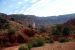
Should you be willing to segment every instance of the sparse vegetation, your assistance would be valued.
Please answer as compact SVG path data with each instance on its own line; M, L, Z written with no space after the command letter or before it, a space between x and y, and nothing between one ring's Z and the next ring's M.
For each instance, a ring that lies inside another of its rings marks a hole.
M44 40L42 39L34 39L36 40L32 40L29 44L29 47L39 47L44 45Z
M7 31L9 32L6 34L10 35L14 35L16 32L16 30L15 29L11 29Z
M36 39L34 40L33 40L26 45L27 44L23 44L19 49L20 50L29 50L34 47L39 47L44 45L44 40L40 39Z
M64 36L66 36L70 35L70 29L66 27L62 30L64 31L62 32Z
M0 18L0 29L5 29L9 28L9 21L1 17Z
M25 44L23 44L23 46L22 44L18 50L29 50L28 46Z
M45 42L48 43L54 43L54 40L49 38L50 39L46 39Z
M41 33L46 32L46 28L43 26L42 25L39 29L40 34Z
M35 35L36 31L35 30L25 29L24 28L23 34L24 32L27 36L31 37Z
M52 28L53 29L52 34L53 35L61 35L62 29L63 28L62 25L57 25Z
M18 20L20 22L18 23L14 21L17 21L16 19L12 17L10 20L0 17L0 45L5 46L5 45L8 46L11 44L16 43L20 44L23 43L27 43L22 45L21 45L19 49L17 50L29 50L34 47L39 47L44 45L44 43L55 43L53 42L57 41L61 43L68 42L70 38L72 41L72 38L75 42L75 31L73 27L72 26L73 30L69 30L71 29L63 24L56 25L52 27L51 25L50 28L46 27L44 26L46 25L42 26L39 25L39 27L33 28L31 24L30 22L30 24L28 23L29 24L28 27L26 23L26 27L24 27L25 25L24 26L21 24L25 24L23 22L20 24L21 21ZM19 15L16 17L17 18ZM20 19L19 17L18 19ZM29 20L29 17L28 18Z
M66 35L70 35L70 29L69 28L64 26L65 25L56 25L53 29L53 33L51 34L56 35L60 35L65 36Z
M59 42L63 43L64 42L68 42L70 40L68 38L62 37L59 39Z

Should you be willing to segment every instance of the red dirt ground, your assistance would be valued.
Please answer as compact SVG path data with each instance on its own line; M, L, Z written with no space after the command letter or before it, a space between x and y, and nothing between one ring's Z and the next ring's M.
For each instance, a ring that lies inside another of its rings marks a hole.
M75 42L71 42L61 43L56 42L52 44L45 44L44 46L33 48L30 49L32 50L75 50ZM3 49L4 50L18 50L19 46L13 46L15 47L11 47Z

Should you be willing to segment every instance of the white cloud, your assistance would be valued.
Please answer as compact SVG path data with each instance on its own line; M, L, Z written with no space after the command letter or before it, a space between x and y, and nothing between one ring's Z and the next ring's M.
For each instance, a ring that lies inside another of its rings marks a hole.
M10 14L14 14L11 12L7 13Z
M39 0L31 0L31 3L34 3L38 1Z
M19 13L23 13L25 10L24 9L19 12Z
M18 12L20 11L16 10L12 13L15 14L20 13Z
M33 6L25 11L26 14L30 14L41 15L45 15L46 14L47 16L47 11L46 10L49 6L50 5L49 2L51 0L40 0L40 1L33 5L31 5Z
M40 0L40 1L33 5L31 5L33 6L29 8L23 13L26 14L32 14L40 16L44 15L43 16L55 15L59 15L71 13L75 13L75 5L74 7L75 3L75 0L52 0L54 1L50 0Z
M18 2L18 4L22 4L24 2Z
M27 4L23 7L19 10L21 11L18 10L19 7L22 3L22 6L24 2L18 2L18 4L21 4L19 5L17 6L16 7L17 10L13 13L18 13L27 14L41 16L48 16L59 15L71 13L75 13L75 5L74 7L75 3L75 0L38 0L40 1L36 0L30 0L32 1L28 0L23 0L25 1L33 3L34 3L36 4L33 4L30 8L26 9L26 7L30 4ZM36 2L37 3L35 3L35 2Z

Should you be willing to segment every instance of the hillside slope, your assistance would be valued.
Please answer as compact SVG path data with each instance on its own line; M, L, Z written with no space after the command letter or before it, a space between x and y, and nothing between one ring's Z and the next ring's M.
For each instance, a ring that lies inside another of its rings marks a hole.
M69 14L65 15L53 16L41 17L40 17L33 15L29 15L17 14L13 14L9 15L2 13L0 13L0 16L2 16L6 18L7 19L11 20L11 18L14 18L15 21L20 23L26 26L28 26L30 23L32 25L34 21L36 25L37 26L41 26L41 25L45 26L49 25L62 24L66 22L71 19L75 18L75 14Z
M65 23L63 24L68 27L72 30L75 31L75 18L70 20L69 20Z

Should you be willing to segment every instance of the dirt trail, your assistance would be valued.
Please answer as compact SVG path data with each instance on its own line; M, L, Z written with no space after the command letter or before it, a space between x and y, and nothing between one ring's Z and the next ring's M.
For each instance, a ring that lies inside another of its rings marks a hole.
M45 44L45 45L41 47L33 48L30 50L75 50L75 42L69 42L65 43L59 43L49 44Z
M57 43L57 42L53 44L45 44L44 46L40 47L33 48L30 50L75 50L75 42L71 42L61 43ZM11 47L3 49L4 50L18 50L19 46L13 46L15 47Z
M18 50L19 46L12 46L14 47L10 47L2 49L3 50Z

